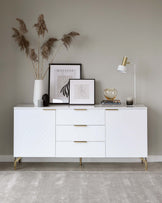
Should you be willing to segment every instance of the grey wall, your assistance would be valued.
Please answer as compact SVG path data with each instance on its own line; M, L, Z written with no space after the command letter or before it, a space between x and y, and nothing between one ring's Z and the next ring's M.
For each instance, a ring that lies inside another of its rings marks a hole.
M126 97L130 95L131 85L132 84L129 78L120 74L115 71L114 66L120 63L123 55L128 55L130 60L137 65L137 102L142 103L148 106L149 142L149 155L162 155L162 104L161 106L162 94L161 88L162 80L162 11L162 0L27 0L0 0L0 102L0 155L5 155L12 154L12 127L13 117L12 107L19 103L31 103L32 99L34 79L32 71L32 66L23 53L19 51L16 44L11 37L12 33L10 28L17 25L15 19L17 17L22 18L26 23L30 31L39 14L44 13L49 32L49 36L61 37L63 33L67 33L73 30L78 32L82 35L76 39L69 50L62 49L55 62L78 62L83 64L83 78L96 78L96 99L98 103L103 97L103 89L107 87L116 87L120 93L118 98L124 101ZM35 42L34 30L30 33L29 38ZM45 83L47 89L47 77Z

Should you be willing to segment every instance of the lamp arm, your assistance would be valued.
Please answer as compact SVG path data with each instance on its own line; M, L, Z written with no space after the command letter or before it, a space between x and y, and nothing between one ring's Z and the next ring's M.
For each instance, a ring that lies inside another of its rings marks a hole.
M136 104L136 95L137 97L136 92L136 64L132 64L133 66L133 75L134 85L133 83L134 89L134 104Z
M129 64L133 66L133 94L134 104L136 104L137 91L136 90L136 64L132 63Z

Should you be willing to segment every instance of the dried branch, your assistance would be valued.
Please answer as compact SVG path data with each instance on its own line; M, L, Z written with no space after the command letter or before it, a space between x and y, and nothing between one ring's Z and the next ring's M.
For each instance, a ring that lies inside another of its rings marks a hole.
M29 44L30 46L29 42L25 37L25 36L20 33L16 28L12 28L14 32L14 34L12 36L18 44L18 45L20 48L20 50L25 51L27 56L28 56L29 52Z
M22 34L24 34L28 32L27 28L23 20L18 18L15 19L19 22L19 29Z
M38 62L38 56L33 48L32 50L31 48L29 56L32 61L34 62Z
M34 73L35 75L35 79L37 79L37 71L36 64L34 64L38 62L38 56L35 51L34 49L30 49L30 51L29 56L32 62Z
M67 34L73 38L80 35L79 33L73 31Z
M52 49L56 41L59 41L55 38L49 38L41 47L41 51L42 49L41 54L44 59L48 59L52 51Z
M56 56L62 47L63 45L61 42L57 47L55 51L54 52L53 56L50 62L50 63L54 63L52 62L54 61Z
M61 39L65 47L68 49L68 47L70 47L73 37L74 38L79 35L81 35L79 33L75 32L71 32L67 34L64 34L62 39Z
M68 49L73 39L74 38L80 34L76 32L71 32L67 34L64 34L62 38L61 39L51 38L44 42L42 46L40 46L40 36L44 36L46 32L48 32L44 18L44 14L41 14L38 18L37 24L33 24L36 29L38 36L39 36L38 45L37 49L32 49L29 48L30 44L28 40L26 38L24 34L28 32L26 25L22 19L16 18L19 24L19 29L13 28L12 28L14 32L12 36L18 45L21 51L25 51L26 55L31 59L33 65L33 69L35 74L35 78L38 79L43 79L46 75L49 68L48 66L43 72L43 60L46 59L48 63L48 61L53 51L53 48L56 42L56 41L60 41L61 43L57 45L56 51L54 52L53 56L52 61L54 60L58 52L60 51L61 47L65 46ZM37 54L35 50L39 50L38 51ZM41 60L42 64L40 66L40 62ZM65 93L67 90L65 87Z
M34 23L34 27L35 27L39 37L40 36L42 35L44 38L45 32L48 32L44 18L44 15L42 14L38 17L38 21L35 25Z
M59 44L61 45L57 46L56 50L54 54L50 63L52 63L54 60L61 47L63 46L63 44ZM42 79L44 79L49 69L49 65L45 70L44 75L43 73Z
M32 61L33 68L34 74L35 79L37 79L36 67L35 66L34 62Z

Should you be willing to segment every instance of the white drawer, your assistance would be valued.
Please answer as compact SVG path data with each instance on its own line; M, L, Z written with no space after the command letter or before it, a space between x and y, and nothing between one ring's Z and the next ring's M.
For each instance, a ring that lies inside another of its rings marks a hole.
M79 141L83 140L90 141L105 141L105 127L103 126L91 126L81 125L77 125L75 126L57 126L56 129L56 140L59 141L73 141L77 140Z
M75 110L75 109L73 110L56 110L56 124L59 125L71 125L78 124L95 125L104 125L105 121L104 110L93 110L79 109Z
M105 157L105 142L90 142L84 143L66 142L56 142L56 157Z

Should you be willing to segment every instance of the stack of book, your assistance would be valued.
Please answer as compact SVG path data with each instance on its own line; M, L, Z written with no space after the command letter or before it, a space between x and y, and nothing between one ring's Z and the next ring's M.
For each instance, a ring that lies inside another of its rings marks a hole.
M119 100L103 100L102 99L101 104L112 105L120 105L121 103L121 101Z

